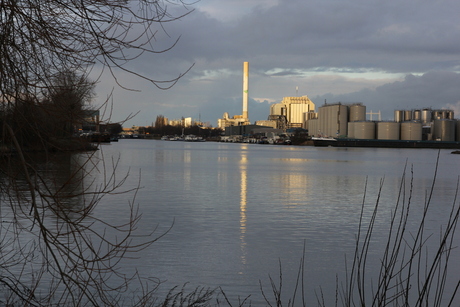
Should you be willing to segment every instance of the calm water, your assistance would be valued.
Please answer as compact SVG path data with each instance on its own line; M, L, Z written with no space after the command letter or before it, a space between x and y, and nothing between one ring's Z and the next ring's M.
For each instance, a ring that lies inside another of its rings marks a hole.
M384 181L376 226L375 247L369 252L378 265L379 241L383 243L391 212L395 205L404 169L407 165L407 180L411 178L411 168L413 168L414 186L412 209L415 218L421 213L426 195L433 181L438 151L429 149L390 149L324 148L246 144L172 142L147 140L120 140L120 142L103 146L97 154L110 170L111 159L119 159L117 171L119 178L129 172L129 177L122 188L130 189L140 184L141 188L134 202L139 205L143 216L138 231L145 232L155 230L159 236L173 226L169 233L139 255L141 259L125 262L125 269L137 268L147 276L156 277L165 282L160 292L189 281L190 290L197 286L213 287L221 286L232 300L250 295L254 306L262 304L259 281L269 290L269 275L278 280L280 262L282 266L284 299L291 294L305 242L306 284L308 301L315 301L315 291L322 287L327 301L333 303L337 276L344 281L345 255L350 259L353 253L360 211L367 180L366 210L364 216L369 217L377 198L380 181ZM433 206L427 226L428 231L437 233L445 221L454 200L457 178L460 173L459 156L450 154L451 150L441 150ZM105 197L98 210L108 220L119 221L134 193ZM460 273L458 252L454 258L453 276ZM97 180L102 179L102 172L94 174Z

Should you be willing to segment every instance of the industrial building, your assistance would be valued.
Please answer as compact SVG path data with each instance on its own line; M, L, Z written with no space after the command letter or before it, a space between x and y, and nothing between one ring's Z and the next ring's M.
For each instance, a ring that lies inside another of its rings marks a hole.
M429 108L417 110L395 110L394 121L377 121L372 121L372 115L381 113L366 113L366 107L361 103L354 103L344 104L339 102L331 104L326 103L315 112L315 105L307 96L291 97L284 97L280 103L270 105L270 114L267 120L256 122L256 125L251 125L248 116L249 74L249 62L243 62L243 87L242 114L231 117L226 111L218 121L218 127L225 130L225 136L240 135L249 135L255 132L257 128L262 128L259 132L269 133L269 130L274 131L285 132L290 129L302 128L307 129L310 137L329 137L362 140L405 140L416 141L420 140L445 141L460 141L460 122L454 119L454 112L450 110L433 110ZM366 114L371 114L371 120L366 120Z
M284 97L281 103L277 103L270 106L270 114L268 120L275 123L276 128L284 130L292 128L306 128L305 125L306 119L314 117L315 105L306 95L299 97Z

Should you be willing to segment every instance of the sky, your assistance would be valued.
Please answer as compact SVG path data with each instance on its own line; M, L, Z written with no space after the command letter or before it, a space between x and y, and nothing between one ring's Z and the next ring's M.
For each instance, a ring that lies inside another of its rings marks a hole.
M113 122L123 122L124 127L152 125L159 114L173 120L188 117L217 126L217 120L227 111L230 116L242 114L242 94L243 62L249 62L249 118L251 122L268 119L270 105L279 102L286 96L308 96L318 108L325 103L363 103L369 112L381 112L381 120L394 120L394 110L424 108L443 109L454 109L456 118L460 118L460 24L458 16L460 1L454 0L271 0L202 0L188 5L168 5L169 13L178 15L191 11L187 16L173 22L162 24L153 45L156 51L167 48L179 38L175 47L164 53L146 54L128 64L129 69L155 80L168 80L177 77L191 68L170 90L157 89L152 83L120 71L116 72L117 79L127 90L118 86L112 77L103 75L96 88L97 96L93 104L99 106L108 99L110 103L103 114Z

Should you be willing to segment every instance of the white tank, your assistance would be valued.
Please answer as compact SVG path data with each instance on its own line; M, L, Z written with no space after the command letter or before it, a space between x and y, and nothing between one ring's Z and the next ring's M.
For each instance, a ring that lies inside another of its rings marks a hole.
M352 122L361 121L365 121L366 119L366 108L364 105L360 104L354 104L349 107L349 121Z
M394 113L394 121L397 122L403 122L404 120L404 111L402 110L395 110Z
M455 141L455 127L456 121L447 119L442 119L440 120L435 120L434 123L433 134L433 138L434 140L447 141Z
M434 110L432 113L432 119L434 120L438 120L443 119L443 117L442 110Z
M357 122L348 122L348 138L355 138L354 127L355 129L355 123Z
M375 123L372 121L365 121L361 122L355 122L354 131L354 138L359 139L375 139Z
M421 113L421 120L422 124L426 125L426 124L431 122L432 120L432 110L430 109L423 109Z
M413 113L413 117L412 119L416 121L421 121L421 110L414 110Z
M412 119L412 111L410 110L404 110L404 121L411 121Z
M400 123L396 122L378 122L377 125L377 139L382 140L399 140L400 138Z
M401 140L422 140L422 123L418 122L408 121L410 122L405 122L401 123Z

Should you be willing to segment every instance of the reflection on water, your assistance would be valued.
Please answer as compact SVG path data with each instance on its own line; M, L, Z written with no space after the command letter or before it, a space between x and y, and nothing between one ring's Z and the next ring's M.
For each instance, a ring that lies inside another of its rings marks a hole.
M194 285L221 286L233 297L250 295L254 304L261 303L259 280L267 280L267 275L278 276L278 260L282 261L284 286L286 291L292 290L304 242L307 248L306 255L307 297L315 301L315 291L320 285L326 293L335 293L336 274L343 278L345 255L351 256L365 190L365 219L369 218L377 198L381 179L385 178L382 194L379 218L375 222L377 230L373 241L378 243L383 239L398 192L404 168L409 159L408 167L414 166L414 185L417 189L412 210L417 214L423 210L425 190L429 188L434 171L437 150L358 149L323 148L214 143L194 143L123 140L104 149L106 155L121 153L121 168L143 169L142 185L146 188L139 191L137 199L141 206L144 229L151 229L153 224L164 230L174 221L174 228L143 255L143 266L154 276L166 281L165 288L188 281ZM460 174L460 166L447 151L442 151L438 182L441 193L436 195L437 220L432 220L431 230L438 227L449 208L455 186L452 182L453 173ZM122 199L118 198L110 202L110 208L123 205ZM378 249L371 252L378 256Z
M55 263L59 263L65 271L66 265L72 262L73 267L78 268L76 259L79 252L63 252L68 248L73 251L86 251L87 248L75 231L77 227L69 225L69 222L82 219L85 215L91 202L92 196L87 197L85 193L90 193L90 177L87 172L91 170L91 164L84 165L88 158L85 154L60 153L56 154L34 153L25 153L25 163L17 156L1 157L2 161L0 168L0 267L1 291L6 300L10 289L19 296L24 287L29 287L35 291L38 300L44 298L48 292L60 293L63 288ZM11 284L17 286L17 290L12 288ZM80 224L85 229L85 223ZM73 274L66 271L69 276Z
M247 264L246 259L246 244L245 240L246 228L247 216L246 218L247 195L247 171L246 167L247 162L247 158L246 154L242 154L240 162L241 183L241 187L240 216L240 229L241 235L240 233L241 247L241 260L243 265Z
M35 153L28 153L26 156L27 166L25 166L17 156L9 157L7 161L3 161L0 173L2 196L3 201L16 202L18 206L23 205L29 207L32 200L34 198L38 206L43 206L52 205L57 210L65 210L70 214L75 211L79 211L84 206L83 192L90 185L86 176L88 169L83 167L87 159L86 154L61 153L57 154ZM56 203L60 203L58 207Z
M171 230L150 248L140 252L140 261L127 259L123 263L125 270L136 269L166 282L159 290L166 292L173 286L189 282L194 286L222 287L232 299L250 295L254 306L261 305L263 300L260 294L259 281L267 281L268 275L275 276L279 275L278 260L283 264L283 286L287 292L292 290L304 244L306 244L306 294L309 301L316 301L315 291L320 285L331 300L335 294L336 276L343 277L345 254L351 257L363 198L365 206L364 219L368 220L378 196L380 181L385 180L380 201L379 216L375 222L376 232L373 241L378 244L369 257L378 258L379 247L384 240L407 160L409 169L413 164L414 174L413 212L417 216L422 211L427 188L431 186L437 152L432 150L364 149L352 149L212 143L193 143L140 140L122 140L118 143L103 147L94 157L106 162L119 157L118 172L121 176L131 170L131 175L125 182L124 189L135 188L139 182L135 170L141 170L141 186L136 199L143 216L139 226L139 232L161 234L174 224ZM443 224L455 194L457 174L460 174L460 164L449 151L442 151L436 192L433 198L436 209L426 228L436 232ZM132 200L130 195L107 195L95 213L109 222L120 222L128 204ZM104 183L104 173L93 170L87 180ZM56 192L75 171L69 171L67 175L56 181ZM62 193L70 195L82 187L76 186ZM460 274L458 266L454 272Z

